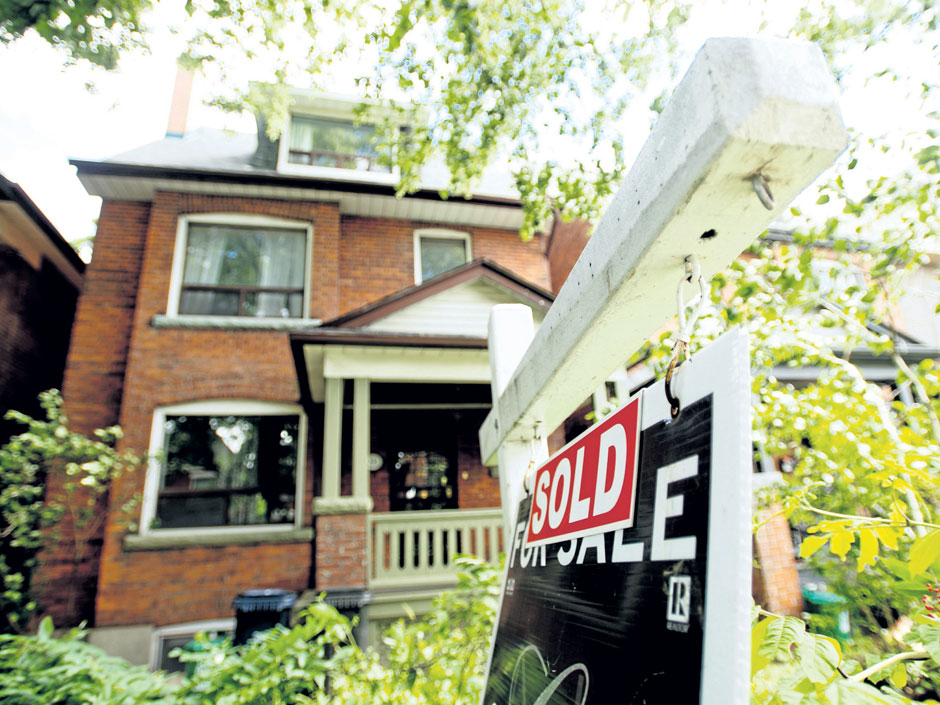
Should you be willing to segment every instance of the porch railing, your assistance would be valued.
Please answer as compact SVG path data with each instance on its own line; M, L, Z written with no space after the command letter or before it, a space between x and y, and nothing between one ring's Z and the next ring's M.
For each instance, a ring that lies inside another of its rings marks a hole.
M434 510L378 513L370 514L370 586L375 588L417 586L424 584L438 584L453 579L457 571L452 558L458 553L477 555L493 563L503 548L502 517L500 509L473 509L469 510Z

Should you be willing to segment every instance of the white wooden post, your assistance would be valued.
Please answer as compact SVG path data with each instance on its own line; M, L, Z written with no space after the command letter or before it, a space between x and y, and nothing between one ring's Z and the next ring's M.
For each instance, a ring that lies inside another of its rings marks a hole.
M838 91L819 49L813 44L783 40L717 39L706 42L677 89L515 371L497 399L480 432L481 451L486 464L496 463L498 450L510 443L528 443L534 428L553 430L675 312L675 290L688 255L697 255L706 279L725 267L747 247L822 170L829 166L848 143L837 104ZM776 201L769 210L756 195L755 175L765 178ZM496 328L488 339L492 357L501 346L502 329ZM501 473L508 476L525 470L507 470L500 456Z
M491 374L491 392L494 408L534 335L534 326L531 308L521 304L501 304L493 307L490 313L488 328L489 351ZM542 430L532 427L528 439L509 441L501 445L498 452L498 461L504 531L504 551L509 552L511 539L510 528L513 524L526 469L533 464L538 464L548 458L546 439Z
M343 379L329 378L325 382L323 461L322 466L321 496L325 498L338 498L340 494L341 452L343 397Z
M370 379L356 378L353 384L353 395L352 480L352 496L362 498L370 498L370 474L368 463L371 450L371 421Z

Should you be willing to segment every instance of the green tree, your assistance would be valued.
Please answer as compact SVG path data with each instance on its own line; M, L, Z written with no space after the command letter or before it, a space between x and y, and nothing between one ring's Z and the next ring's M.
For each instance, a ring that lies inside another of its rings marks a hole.
M216 102L235 111L250 108L262 114L272 139L286 128L290 104L289 86L318 90L334 89L336 75L354 79L366 101L359 117L378 124L379 153L400 168L400 194L417 189L421 168L435 158L443 161L451 176L445 191L457 198L471 192L486 167L496 164L511 173L524 205L523 237L530 237L553 213L595 220L624 172L624 115L629 107L648 104L651 121L663 104L681 58L676 50L690 17L711 11L679 0L593 3L576 0L408 0L344 3L321 0L234 1L188 0L181 32L188 42L183 64L206 70L225 91ZM816 41L825 49L838 75L850 82L861 60L888 45L927 46L923 61L936 63L937 8L932 2L914 3L897 0L867 0L850 4L821 0L789 13L767 2L762 23L750 28ZM121 51L145 45L145 0L75 3L53 0L38 4L0 1L0 42L16 41L30 27L72 59L86 59L109 67ZM878 69L881 81L892 81L905 72L888 61Z
M5 418L24 424L28 430L13 437L0 450L0 578L4 590L0 594L0 632L21 631L37 609L33 579L40 551L44 548L62 548L71 565L68 612L72 612L82 586L78 580L80 566L88 558L89 540L98 535L106 516L100 507L116 479L139 466L140 460L133 452L114 450L122 434L118 426L95 430L93 439L70 430L58 390L40 393L40 404L46 415L44 420L34 419L15 411L8 412ZM137 500L131 499L122 508L129 512ZM46 487L56 489L46 498Z

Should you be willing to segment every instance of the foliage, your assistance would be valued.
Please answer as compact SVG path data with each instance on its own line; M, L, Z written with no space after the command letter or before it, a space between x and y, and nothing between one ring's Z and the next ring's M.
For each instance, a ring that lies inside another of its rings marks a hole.
M458 586L434 600L430 613L424 617L396 623L384 633L385 656L358 646L353 639L351 622L334 608L319 600L303 613L300 623L289 629L281 626L256 636L244 647L202 641L203 651L183 652L180 659L195 665L194 675L173 691L163 677L109 656L82 641L86 633L77 628L58 639L52 638L52 622L44 618L35 636L0 635L0 705L25 703L65 705L90 702L102 705L135 705L142 702L166 705L350 705L363 703L417 705L455 705L479 700L499 589L498 569L472 557L457 557Z
M481 689L498 593L498 574L496 569L475 558L458 557L458 586L434 600L431 612L421 619L394 623L382 636L386 652L383 659L372 649L364 650L354 643L350 621L324 602L315 603L306 611L302 622L290 629L280 627L261 635L243 648L206 644L207 650L180 656L183 660L197 662L194 676L183 685L178 694L179 705L298 703L329 705L368 703L447 705L477 701Z
M44 534L43 527L67 518L67 535L68 553L75 569L85 557L88 541L98 533L106 516L99 504L117 478L139 466L140 458L128 451L119 452L113 447L122 435L119 427L95 430L93 439L69 430L60 393L54 389L40 394L40 404L46 415L46 420L34 419L15 411L8 412L5 418L27 425L26 431L13 437L0 450L0 576L3 582L3 591L0 595L0 631L21 631L37 607L31 595L32 577L38 554L48 537L57 538L55 534ZM44 500L44 488L51 483L56 487L55 497ZM125 512L134 505L132 499L124 507ZM74 597L75 584L69 594Z
M783 485L769 490L763 499L805 530L800 555L834 592L846 598L855 629L852 639L842 647L806 632L802 621L770 615L755 623L753 696L756 703L906 702L905 698L937 696L937 627L936 580L940 570L940 374L933 360L915 360L894 319L907 281L936 277L935 258L940 230L940 177L935 161L937 132L932 126L911 141L906 170L893 179L878 177L848 187L849 174L858 164L875 158L877 143L854 146L847 158L847 171L821 188L818 203L834 214L819 224L792 212L797 228L789 235L764 239L713 281L709 312L701 318L693 347L704 345L732 325L742 325L751 335L755 447L784 465ZM669 331L650 349L652 362L662 370L670 356ZM860 363L874 354L873 363L894 371L880 378L867 380ZM801 368L805 382L781 382L787 368Z
M188 0L180 32L188 46L181 63L207 72L224 91L215 104L234 110L249 108L261 114L272 140L285 129L292 100L290 86L324 92L352 92L354 84L365 99L357 116L376 125L377 152L400 169L399 194L417 189L422 168L441 160L451 176L443 191L457 197L470 194L489 165L511 174L523 204L522 236L528 238L558 212L566 219L577 217L594 221L623 175L626 110L642 104L641 119L655 120L679 64L678 41L696 8L683 0L587 3L582 0L408 0L343 3L324 0ZM938 8L932 3L872 0L848 4L822 0L785 13L772 3L762 4L761 30L820 42L840 77L856 65L861 54L891 40L936 47ZM0 42L16 41L30 26L69 57L112 67L119 52L144 46L147 37L141 23L149 0L113 0L91 3L46 0L40 4L0 0ZM879 73L882 80L898 77L890 63Z
M0 705L84 705L93 703L97 705L172 705L172 692L159 674L150 674L145 667L133 667L121 659L107 656L103 651L84 642L85 631L74 629L58 639L52 637L53 626L48 616L42 620L35 636L0 634Z
M142 33L141 15L152 6L150 0L99 0L80 2L65 2L58 0L0 0L0 43L9 43L18 39L28 30L35 30L42 39L53 45L66 49L68 61L85 60L108 69L116 68L120 53L127 50L146 46Z

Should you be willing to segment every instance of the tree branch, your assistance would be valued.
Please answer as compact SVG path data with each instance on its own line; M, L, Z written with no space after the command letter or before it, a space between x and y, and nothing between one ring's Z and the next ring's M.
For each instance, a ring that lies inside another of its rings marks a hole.
M864 681L873 675L900 662L908 660L924 660L930 658L929 652L922 650L913 651L896 654L860 672L849 677L849 680L860 682Z

